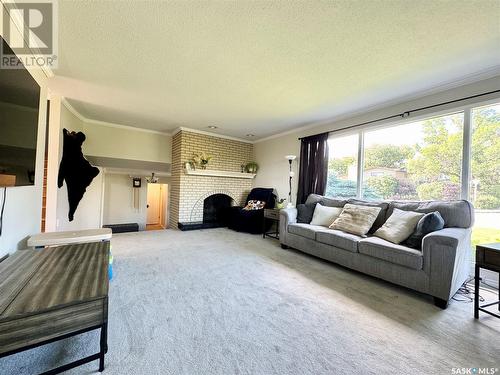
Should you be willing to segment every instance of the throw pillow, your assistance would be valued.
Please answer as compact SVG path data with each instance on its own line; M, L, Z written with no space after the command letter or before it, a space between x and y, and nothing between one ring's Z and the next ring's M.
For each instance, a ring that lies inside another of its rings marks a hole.
M256 200L249 200L247 204L243 209L244 210L250 211L253 210L258 210L263 209L266 203L267 202Z
M404 211L395 208L390 216L381 228L379 228L373 235L393 243L398 244L407 239L414 231L419 221L425 214L411 211Z
M367 201L353 198L348 200L348 203L363 206L380 207L381 209L375 221L372 226L368 232L370 234L372 234L383 225L386 219L387 210L388 210L390 206L388 202L372 201Z
M320 204L316 204L311 222L309 223L312 225L326 226L327 227L339 216L342 211L342 208L336 207L332 207L324 206Z
M317 203L304 203L306 204L301 204L297 205L297 223L305 223L309 224L312 220L314 211Z
M444 225L444 220L438 211L436 211L424 215L419 221L417 225L415 230L405 242L405 245L412 248L420 250L422 244L422 240L425 235L432 232L443 229Z
M364 206L351 204L346 204L338 218L328 227L331 229L335 229L354 234L362 236L365 236L368 232L377 218L381 208L379 207Z

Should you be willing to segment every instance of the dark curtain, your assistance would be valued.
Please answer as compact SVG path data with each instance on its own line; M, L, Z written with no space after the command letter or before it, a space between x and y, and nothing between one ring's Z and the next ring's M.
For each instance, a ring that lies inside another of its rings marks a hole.
M328 169L328 141L329 133L324 133L300 139L301 140L300 163L297 198L297 205L305 202L309 194L315 193L316 194L324 195L326 189Z

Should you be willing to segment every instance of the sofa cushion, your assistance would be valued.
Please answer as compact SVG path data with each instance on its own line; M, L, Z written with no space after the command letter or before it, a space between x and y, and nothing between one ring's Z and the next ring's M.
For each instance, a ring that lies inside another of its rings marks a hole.
M311 225L318 225L326 227L330 226L334 221L334 220L338 218L341 213L343 209L339 207L333 207L325 206L321 204L316 204L313 215L312 219L310 222Z
M421 249L422 241L424 236L435 231L443 229L444 225L444 220L441 216L438 211L436 211L424 215L418 223L416 228L414 232L403 244L407 246L419 250Z
M337 230L326 230L324 231L318 231L316 234L316 241L329 245L353 252L358 252L358 242L363 238L353 234L347 233Z
M396 208L407 211L412 211L426 213L438 211L444 220L444 227L447 228L451 227L468 228L472 226L474 221L474 210L472 204L465 200L456 200L452 201L392 201L388 212L389 217L392 212L393 208Z
M310 194L307 199L305 203L307 204L310 203L320 203L324 206L333 207L343 207L347 202L347 200L331 198L315 194Z
M366 235L372 226L380 211L380 207L372 207L350 204L346 204L343 209L340 215L329 227L331 229L335 229L354 234L362 236Z
M405 246L394 244L378 237L369 237L359 241L358 248L359 253L371 256L392 263L401 265L410 268L418 270L422 269L423 265L423 257L422 252Z
M305 204L301 204L297 205L297 223L310 223L312 219L315 208L315 207L317 203L307 203Z
M356 199L349 199L347 203L372 207L378 207L381 209L375 221L372 226L368 232L370 234L374 233L378 229L384 224L387 218L387 212L389 208L389 203L387 202L368 201Z
M319 231L324 231L325 227L314 225L307 224L303 223L293 223L288 226L288 232L294 234L307 238L314 240L316 239L316 233Z
M411 211L406 211L394 208L392 213L383 226L376 231L374 235L396 244L398 244L406 240L414 231L419 221L425 214Z

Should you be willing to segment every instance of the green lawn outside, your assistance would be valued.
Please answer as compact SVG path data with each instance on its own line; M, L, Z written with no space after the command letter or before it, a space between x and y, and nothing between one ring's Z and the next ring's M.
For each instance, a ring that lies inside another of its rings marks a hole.
M500 242L500 229L490 228L473 228L472 235L472 243L474 250L476 245L480 244L484 244L496 242Z

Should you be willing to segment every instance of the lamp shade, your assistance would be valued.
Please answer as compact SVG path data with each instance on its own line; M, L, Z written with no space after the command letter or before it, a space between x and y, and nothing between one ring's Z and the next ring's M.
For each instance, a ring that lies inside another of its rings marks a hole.
M288 160L292 161L296 159L296 155L287 155L284 157Z

